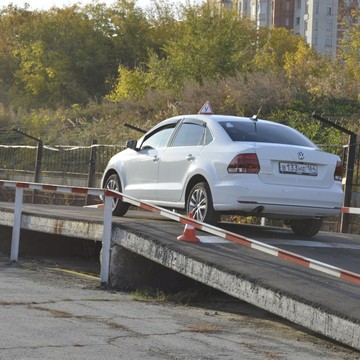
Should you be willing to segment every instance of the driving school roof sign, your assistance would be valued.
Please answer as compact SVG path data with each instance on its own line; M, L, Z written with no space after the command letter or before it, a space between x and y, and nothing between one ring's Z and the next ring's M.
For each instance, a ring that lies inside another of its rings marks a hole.
M212 115L213 113L211 106L209 101L206 101L204 105L202 107L198 113L199 114L203 114Z

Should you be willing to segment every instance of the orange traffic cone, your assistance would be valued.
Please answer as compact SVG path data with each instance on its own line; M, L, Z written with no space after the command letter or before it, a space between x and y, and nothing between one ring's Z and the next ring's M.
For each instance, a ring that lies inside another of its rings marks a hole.
M197 243L201 241L196 237L195 230L194 226L187 224L185 224L185 228L183 234L177 237L177 240L192 243ZM189 216L192 220L194 214L192 211L190 214L189 212Z

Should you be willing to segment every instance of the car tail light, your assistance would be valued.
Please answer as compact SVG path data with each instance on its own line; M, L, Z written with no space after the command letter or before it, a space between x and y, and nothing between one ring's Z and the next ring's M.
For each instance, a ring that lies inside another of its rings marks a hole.
M239 173L256 174L258 173L260 169L260 165L256 154L254 153L249 153L245 154L240 154L235 157L234 158L230 163L227 169L229 173Z
M343 166L341 161L337 161L337 162L334 174L334 180L338 181L342 181L343 175Z

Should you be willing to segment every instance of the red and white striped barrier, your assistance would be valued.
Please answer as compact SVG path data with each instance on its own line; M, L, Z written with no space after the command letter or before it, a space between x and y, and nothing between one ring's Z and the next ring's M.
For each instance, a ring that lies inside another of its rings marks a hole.
M296 254L240 235L235 233L229 232L216 227L159 207L136 199L121 193L107 189L75 187L56 185L18 182L0 180L0 187L9 187L16 188L16 192L14 216L14 222L11 255L10 261L17 261L18 255L23 189L29 189L51 191L89 195L102 195L104 198L104 218L103 241L101 272L101 282L107 283L109 274L110 249L112 214L112 197L118 198L142 209L152 212L181 223L185 224L227 240L297 264L303 266L358 284L360 284L360 274L355 273Z
M79 187L75 187L59 185L46 184L38 183L24 182L20 182L0 180L0 187L19 188L27 189L32 190L38 190L58 192L65 193L73 193L85 195L92 195L99 196L104 194L104 189L94 188Z
M350 207L343 207L341 210L342 213L347 214L360 214L360 208Z

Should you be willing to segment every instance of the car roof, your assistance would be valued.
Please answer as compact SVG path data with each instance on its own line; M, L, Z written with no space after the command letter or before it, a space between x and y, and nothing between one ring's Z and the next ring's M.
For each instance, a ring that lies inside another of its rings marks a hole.
M276 125L280 126L284 126L284 125L274 122L267 120L260 119L248 117L243 117L231 115L221 115L215 114L217 115L211 114L189 114L185 115L179 115L162 121L162 124L166 124L168 121L169 123L185 119L195 119L204 121L210 123L217 123L225 121L231 121L250 122L267 123Z

